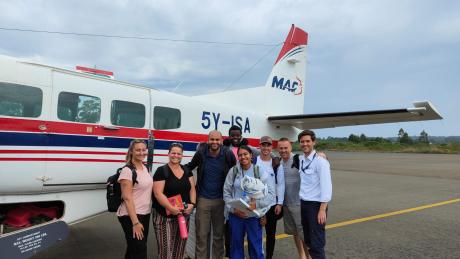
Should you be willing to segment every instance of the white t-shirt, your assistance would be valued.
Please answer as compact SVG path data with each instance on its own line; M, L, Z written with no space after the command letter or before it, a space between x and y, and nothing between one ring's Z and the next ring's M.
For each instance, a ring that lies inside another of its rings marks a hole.
M284 175L284 171L283 166L280 165L277 170L277 179L276 178L275 180L275 174L273 170L272 163L272 159L265 161L260 158L258 155L256 163L259 167L261 171L264 171L269 175L268 180L268 184L270 184L276 191L276 197L277 197L276 201L274 201L272 205L279 204L279 205L283 205L284 200L285 186ZM276 184L276 180L277 180L278 184Z

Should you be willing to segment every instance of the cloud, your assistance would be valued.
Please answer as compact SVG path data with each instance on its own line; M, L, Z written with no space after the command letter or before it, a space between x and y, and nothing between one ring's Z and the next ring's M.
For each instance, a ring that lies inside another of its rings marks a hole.
M277 43L282 42L292 22L309 32L306 112L312 113L409 106L412 100L432 99L447 118L442 127L430 124L439 135L451 133L460 126L454 117L452 98L460 95L457 84L460 80L458 59L456 53L460 53L460 3L453 1L440 2L407 0L375 1L312 1L242 1L129 1L123 0L105 1L0 1L0 27L70 32L211 41L259 43ZM272 47L190 43L162 41L108 38L17 32L0 30L0 54L33 59L40 62L70 69L79 64L114 71L117 79L172 91L180 83L180 91L188 95L222 90L232 84L232 89L264 84L276 57L279 46L251 69L255 62L267 53ZM382 125L371 129L378 134L392 134L393 128Z

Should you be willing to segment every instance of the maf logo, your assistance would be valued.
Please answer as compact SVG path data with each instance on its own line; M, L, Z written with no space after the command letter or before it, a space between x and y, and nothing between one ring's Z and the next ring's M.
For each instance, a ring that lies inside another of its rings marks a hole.
M291 92L295 95L301 95L303 90L303 87L302 82L297 76L295 80L286 79L283 77L278 78L278 76L274 76L272 82L272 86L273 88L277 88L281 90L285 90L289 92Z

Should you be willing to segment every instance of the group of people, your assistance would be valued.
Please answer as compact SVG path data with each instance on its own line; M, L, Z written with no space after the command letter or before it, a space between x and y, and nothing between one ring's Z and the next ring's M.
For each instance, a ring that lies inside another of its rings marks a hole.
M314 148L316 139L314 131L304 130L297 136L303 153L299 156L292 153L291 142L286 138L279 139L277 145L280 158L273 156L273 141L268 135L260 138L259 149L249 145L247 140L243 138L241 128L233 125L229 131L229 138L224 140L222 134L216 130L209 132L207 142L199 145L195 154L188 164L181 165L183 147L177 143L171 144L168 154L169 160L167 164L158 168L152 179L142 162L145 158L147 151L145 143L140 140L134 140L129 147L126 160L128 166L122 170L119 179L122 189L123 202L117 213L126 237L127 247L125 258L146 258L146 244L151 210L158 247L158 258L183 258L186 240L180 237L177 216L180 213L187 217L196 208L195 222L196 236L195 259L222 258L241 259L245 258L244 239L247 235L249 258L273 258L277 220L283 217L285 233L293 235L299 258L325 258L325 227L327 215L327 205L332 195L331 177L329 164L323 153L317 153ZM179 194L186 205L182 209L172 205L167 198ZM240 199L248 202L249 208L245 210L233 206L233 202ZM266 249L264 254L262 230L264 226L266 233ZM132 179L132 172L131 168L135 168L137 175L136 183ZM212 231L211 247L212 255L209 254L208 240ZM196 168L196 186L192 172Z

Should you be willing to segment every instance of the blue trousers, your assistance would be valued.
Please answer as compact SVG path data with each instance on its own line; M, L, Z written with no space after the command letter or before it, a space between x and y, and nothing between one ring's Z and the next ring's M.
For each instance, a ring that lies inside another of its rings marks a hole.
M262 241L262 228L259 221L259 218L240 218L230 213L229 216L229 221L231 234L230 251L230 259L244 259L244 237L246 233L247 235L249 251L249 255L251 259L264 259Z
M321 203L313 201L307 201L301 200L301 221L303 229L305 243L309 248L309 252L312 259L325 259L325 252L324 248L326 243L325 234L325 225L320 225L318 222L318 214L320 207Z

